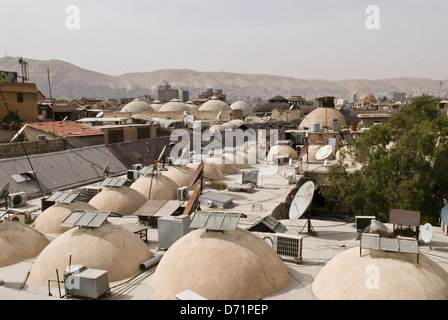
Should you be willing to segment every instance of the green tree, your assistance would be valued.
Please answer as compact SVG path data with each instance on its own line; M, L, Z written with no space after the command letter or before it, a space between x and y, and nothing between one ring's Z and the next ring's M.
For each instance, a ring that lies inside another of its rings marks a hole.
M398 113L393 116L388 124L381 126L375 126L362 134L361 141L353 142L352 149L356 161L360 166L358 170L349 173L348 166L341 161L330 168L329 173L330 185L322 190L323 195L327 197L339 196L355 214L376 216L379 221L388 222L390 209L399 209L420 211L422 216L422 222L438 223L438 218L448 194L448 173L445 169L448 165L448 116L440 116L437 106L438 100L431 96L424 95L413 100L411 104L402 108Z
M21 123L23 123L23 121L18 114L18 111L16 110L10 110L6 115L0 122L5 129L10 130L17 130L20 126Z

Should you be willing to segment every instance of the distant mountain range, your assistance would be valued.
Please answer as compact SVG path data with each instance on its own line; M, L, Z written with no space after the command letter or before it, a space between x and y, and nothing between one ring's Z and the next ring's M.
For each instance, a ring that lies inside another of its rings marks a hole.
M44 61L24 58L29 64L30 78L29 82L35 82L39 90L49 99L50 94L47 69L50 70L51 93L53 98L60 99L74 99L86 97L106 100L112 98L130 98L148 94L157 99L157 86L166 80L175 88L182 88L190 92L190 100L194 99L207 88L222 89L229 102L240 100L250 102L257 97L266 100L278 95L288 97L298 95L310 100L323 96L334 96L338 99L345 99L351 102L353 93L357 93L358 97L368 90L378 98L387 97L392 99L393 92L405 92L409 95L416 96L426 93L438 96L448 96L448 80L436 80L425 78L401 78L378 80L356 79L352 80L332 81L317 79L300 79L279 76L258 74L244 74L221 72L201 72L185 69L170 69L139 73L129 73L118 76L112 76L84 69L63 61L57 60ZM0 59L0 70L18 72L21 76L21 69L17 58L6 57Z

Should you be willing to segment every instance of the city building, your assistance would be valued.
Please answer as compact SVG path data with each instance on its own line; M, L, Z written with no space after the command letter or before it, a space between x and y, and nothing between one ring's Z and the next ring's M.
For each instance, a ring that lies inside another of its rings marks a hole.
M10 82L3 82L0 87L3 97L0 96L0 119L3 119L7 115L8 111L17 111L19 118L25 122L35 122L39 120L38 104L41 102L46 102L42 95L37 88L36 84L32 83Z

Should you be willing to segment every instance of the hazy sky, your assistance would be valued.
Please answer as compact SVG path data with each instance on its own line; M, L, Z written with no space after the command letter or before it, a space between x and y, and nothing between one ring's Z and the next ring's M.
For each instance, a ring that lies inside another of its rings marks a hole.
M119 75L124 73L153 71L161 69L192 69L198 71L218 71L289 76L298 78L338 80L349 79L379 79L399 77L426 77L438 80L448 78L448 0L238 0L130 0L126 1L110 0L99 1L91 0L28 0L0 0L1 19L3 26L0 30L0 56L6 55L43 60L56 59L67 61L84 68L112 75ZM79 8L79 20L74 11L65 11L71 4ZM79 23L79 29L67 29L67 20L72 27ZM365 11L371 5L377 6L378 11ZM367 29L366 20L371 25L380 29Z

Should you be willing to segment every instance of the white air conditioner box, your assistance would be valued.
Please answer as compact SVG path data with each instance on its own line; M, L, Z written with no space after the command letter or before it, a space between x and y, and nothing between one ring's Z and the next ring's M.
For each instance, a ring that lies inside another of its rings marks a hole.
M128 170L127 173L127 179L130 180L134 181L138 179L139 177L139 171L137 170Z
M89 269L82 265L68 266L64 273L64 277L65 291L67 295L80 298L89 299L97 299L106 294L110 288L109 286L108 271L104 270Z
M189 196L188 187L177 188L177 200L182 201L186 200L188 197Z
M141 164L135 164L132 166L132 170L134 170L139 171L143 169L143 165Z
M275 251L280 257L285 258L291 258L297 263L302 263L302 259L303 237L301 236L292 235L288 234L276 233L273 238L273 247Z
M25 192L19 192L21 193L11 194L9 196L9 203L10 207L15 208L21 207L26 205L27 203L27 197Z

